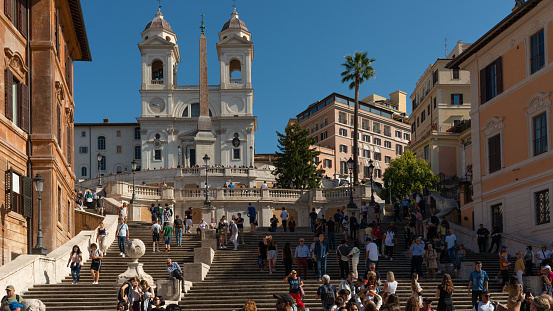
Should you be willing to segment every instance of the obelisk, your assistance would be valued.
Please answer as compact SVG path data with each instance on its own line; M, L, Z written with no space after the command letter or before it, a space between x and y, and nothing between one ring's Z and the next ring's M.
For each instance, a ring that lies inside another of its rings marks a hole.
M200 113L198 120L197 127L198 131L195 137L196 153L196 163L203 164L203 157L207 155L212 159L210 164L218 164L219 161L214 158L214 146L216 139L212 132L212 125L211 118L209 114L209 96L207 62L207 54L206 37L204 33L203 14L202 15L202 19L200 40L199 79L199 99Z

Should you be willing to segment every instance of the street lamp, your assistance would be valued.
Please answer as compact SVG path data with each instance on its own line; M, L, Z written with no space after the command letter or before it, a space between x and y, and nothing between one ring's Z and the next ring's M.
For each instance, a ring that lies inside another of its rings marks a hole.
M133 189L132 198L130 203L132 204L136 204L137 202L135 194L135 173L137 166L137 164L135 160L134 159L131 163L132 172L133 182Z
M42 227L41 220L41 195L44 189L44 180L38 173L33 180L35 184L35 189L38 194L38 224L37 243L33 250L33 254L46 255L48 250L43 245Z
M179 145L177 149L178 149L178 164L177 168L180 168L181 167L180 160L181 162L182 147Z
M375 203L374 198L374 194L373 179L373 175L374 167L372 159L369 162L369 171L371 186L371 197L370 206L374 206Z
M353 189L352 174L355 162L351 157L350 158L347 162L347 166L349 170L350 180L350 200L348 204L348 209L356 209L357 207L353 200Z
M253 146L250 146L250 153L251 157L250 164L250 168L253 168L253 163L254 157L253 150Z
M203 159L205 163L206 176L205 189L205 195L206 197L204 202L204 206L209 207L207 206L211 206L211 202L209 200L208 181L208 166L210 158L206 153L205 155L203 158Z
M388 184L389 200L390 204L393 204L391 198L391 186L392 182L391 179L392 178L388 179Z
M102 166L101 164L102 158L102 154L100 153L97 154L98 168L98 172L99 180L98 187L100 188L102 187L101 176L101 170Z

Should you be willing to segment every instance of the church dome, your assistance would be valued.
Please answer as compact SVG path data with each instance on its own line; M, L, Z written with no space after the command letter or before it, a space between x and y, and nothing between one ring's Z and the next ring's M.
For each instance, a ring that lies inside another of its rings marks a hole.
M159 10L156 14L154 19L147 24L144 30L153 29L163 29L167 30L172 31L170 24L165 20L164 21L163 15Z
M221 32L226 30L229 29L243 30L249 32L247 28L245 23L241 20L240 21L239 16L237 12L235 7L234 10L231 14L232 17L225 23L221 31Z

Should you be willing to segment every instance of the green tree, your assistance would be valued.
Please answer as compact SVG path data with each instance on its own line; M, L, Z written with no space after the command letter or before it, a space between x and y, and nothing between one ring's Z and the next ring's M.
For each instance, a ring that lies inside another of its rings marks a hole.
M433 186L437 182L437 178L430 169L430 164L420 158L417 158L410 150L406 150L402 156L391 161L390 164L383 174L383 184L385 188L381 190L380 197L384 199L389 198L390 190L393 197L398 193L402 195L406 194L410 194L418 190L423 190L424 188ZM391 181L391 186L388 186L390 179Z
M377 60L368 58L367 52L362 52L356 51L353 57L349 54L345 56L346 61L341 65L346 69L341 73L342 83L350 82L349 89L355 89L354 123L354 133L353 137L358 138L358 121L359 99L359 86L370 79L375 77L375 72L371 65L371 63ZM357 183L358 179L358 139L353 139L353 148L352 150L354 163L353 176L354 183Z
M285 188L289 187L297 189L310 189L319 187L321 179L317 166L316 157L321 153L311 148L315 141L314 137L309 137L309 129L303 129L296 123L286 127L284 135L277 131L279 146L274 163L275 169L272 173L276 176L277 183Z

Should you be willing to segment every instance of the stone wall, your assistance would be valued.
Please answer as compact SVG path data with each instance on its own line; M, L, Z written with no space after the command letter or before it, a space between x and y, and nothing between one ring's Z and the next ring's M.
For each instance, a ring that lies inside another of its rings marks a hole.
M75 234L79 234L82 230L95 230L98 226L104 219L105 217L92 213L84 211L75 210Z

